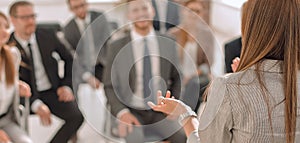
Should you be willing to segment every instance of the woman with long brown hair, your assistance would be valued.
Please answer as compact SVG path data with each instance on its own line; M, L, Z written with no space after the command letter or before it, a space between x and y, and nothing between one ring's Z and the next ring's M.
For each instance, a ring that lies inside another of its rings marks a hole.
M188 137L188 142L211 142L215 143L222 142L276 142L280 143L285 142L289 143L300 142L300 118L297 118L300 114L296 108L300 108L300 104L298 104L298 95L300 74L298 76L300 60L299 56L300 40L300 4L299 0L248 0L247 7L249 12L243 16L242 21L242 39L243 45L240 62L236 73L230 74L220 78L217 78L212 82L208 93L206 106L198 122L193 112L185 105L181 102L175 99L159 97L158 105L148 103L154 110L159 111L179 117L180 123L184 124L184 128ZM170 92L165 96L170 97Z
M0 142L7 143L12 142L21 143L32 143L31 139L27 135L19 126L19 117L20 117L18 109L19 103L19 94L26 96L30 96L30 90L27 84L18 80L18 68L20 61L20 55L17 49L5 44L8 40L9 36L8 28L9 30L9 25L7 17L0 11L0 92ZM19 91L20 88L20 93Z

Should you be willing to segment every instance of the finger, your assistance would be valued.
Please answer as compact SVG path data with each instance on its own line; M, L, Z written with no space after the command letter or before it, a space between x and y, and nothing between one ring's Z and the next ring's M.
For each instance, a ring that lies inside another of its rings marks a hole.
M171 96L171 92L168 90L166 94L166 98L170 98Z
M170 98L175 99L175 97L173 96Z
M139 126L141 125L139 121L138 122L137 118L134 117L133 120L134 125Z
M51 125L52 123L51 115L48 119L48 125Z
M131 123L129 124L127 124L127 131L126 129L127 134L131 133L133 131L133 127Z
M158 90L157 93L157 103L160 104L160 99L159 101L160 97L162 97L162 93L161 90Z
M156 106L153 102L149 101L148 103L147 101L148 106L152 108L154 108Z
M119 123L118 128L120 138L121 137L125 137L126 135L126 127L123 123Z

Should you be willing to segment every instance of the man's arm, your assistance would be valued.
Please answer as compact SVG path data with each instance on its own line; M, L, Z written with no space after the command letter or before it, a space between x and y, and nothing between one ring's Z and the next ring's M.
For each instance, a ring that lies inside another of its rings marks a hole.
M113 43L109 48L108 53L107 64L104 71L103 81L104 85L105 94L111 107L111 111L114 116L118 116L117 115L121 110L126 109L126 106L122 103L119 100L115 92L116 91L118 90L117 87L118 89L117 85L112 86L114 85L111 83L117 83L118 79L116 74L115 72L117 71L112 71L112 65L115 57L118 52L116 45L118 45Z

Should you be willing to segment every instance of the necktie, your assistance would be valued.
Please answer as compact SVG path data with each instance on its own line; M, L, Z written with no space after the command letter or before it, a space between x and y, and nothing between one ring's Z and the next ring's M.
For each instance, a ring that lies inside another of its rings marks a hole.
M145 37L144 42L144 50L143 67L143 87L144 99L145 103L149 101L152 101L153 103L153 96L151 94L151 89L153 89L153 83L151 82L150 81L152 77L152 73L151 60L149 53L149 51L147 43L147 39Z
M31 43L28 42L27 47L29 51L30 57L30 62L32 70L34 71L34 66L33 59L33 55L32 50Z
M31 79L32 87L33 85L35 89L36 87L36 80L35 76L34 61L33 56L32 47L30 42L28 42L27 47L28 48L30 53L30 58L29 56L30 60L31 72Z

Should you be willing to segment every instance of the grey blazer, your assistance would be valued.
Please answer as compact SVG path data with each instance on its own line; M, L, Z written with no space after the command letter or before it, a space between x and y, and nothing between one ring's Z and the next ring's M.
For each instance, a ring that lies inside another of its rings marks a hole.
M105 69L104 76L104 88L108 101L111 106L112 115L116 115L120 111L125 108L131 107L129 105L131 97L135 91L136 75L135 67L133 64L134 60L131 42L131 37L129 33L127 35L111 43L109 47L107 65ZM157 37L159 47L160 57L160 71L162 80L166 83L160 83L161 90L164 91L167 89L172 91L174 97L178 99L180 94L181 86L181 80L180 78L181 74L179 64L178 56L176 49L176 45L174 40L166 37L159 37L163 35L158 35Z
M101 80L102 78L103 68L105 64L105 58L107 49L106 48L106 42L109 39L111 30L110 26L104 14L100 12L92 11L90 11L91 18L91 22L88 28L90 33L92 33L93 37L93 43L95 48L94 51L94 55L90 55L98 58L96 64L96 71L91 70L90 68L85 66L85 62L83 61L87 59L87 58L84 53L85 53L86 49L84 42L87 42L86 39L80 37L82 36L78 27L75 21L75 18L71 19L66 25L63 30L65 37L65 38L70 44L76 53L78 58L74 58L74 62L80 67L74 66L75 76L80 75L80 76L85 72L89 72L94 74L97 78ZM78 79L81 80L78 82L83 82L82 79ZM85 37L87 37L87 34L85 34Z
M264 143L268 142L277 143L281 143L285 142L285 119L284 115L285 109L284 97L282 79L283 77L282 62L275 60L264 60L261 65L260 71L267 90L266 94L270 100L270 106L272 110L271 114L272 118L273 136L271 131L268 113L259 82L255 72L257 66L254 66L245 71L229 74L223 77L215 79L211 85L206 106L199 120L200 124L198 133L194 132L188 137L188 143L204 142L205 143ZM300 112L298 109L297 114L296 138L295 142L300 142ZM298 102L300 97L299 87L300 75L297 76L298 84ZM300 108L299 101L297 107Z

